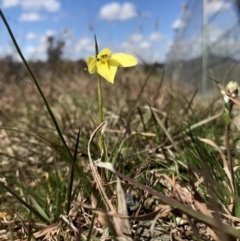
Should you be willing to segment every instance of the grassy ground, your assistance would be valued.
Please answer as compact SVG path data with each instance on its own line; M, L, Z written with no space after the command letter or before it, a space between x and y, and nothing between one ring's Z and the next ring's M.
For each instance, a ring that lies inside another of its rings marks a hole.
M136 69L128 72L119 71L115 86L103 81L104 117L109 123L104 134L108 151L108 162L113 163L121 180L124 192L137 199L137 208L132 212L125 214L131 216L128 223L131 235L137 240L132 227L143 219L168 224L168 228L163 233L171 234L174 240L233 240L232 237L240 237L238 229L239 212L237 203L239 192L239 176L238 165L239 155L236 145L239 136L232 125L229 133L230 149L226 149L225 141L226 137L225 128L226 124L222 114L223 108L220 100L208 104L199 97L194 99L194 91L181 89L162 83L160 75L152 75L146 82L147 74ZM0 203L1 231L0 240L75 240L91 240L102 237L108 226L110 232L106 236L119 236L114 229L126 218L117 220L113 213L106 216L102 214L112 211L104 202L104 198L90 164L89 159L97 160L101 155L96 137L90 144L90 158L88 151L89 139L98 125L98 117L95 79L83 73L78 76L57 78L53 76L39 79L39 83L58 123L73 159L68 156L41 98L32 81L28 78L18 84L1 83L1 128L0 132L1 140L0 152L1 174ZM115 190L116 176L98 166L97 171L100 175L101 184L108 200L118 212L123 215L123 210L116 195L121 191ZM232 182L227 157L229 150L234 167L235 187L231 186ZM147 213L145 207L150 200L152 206ZM187 235L183 225L188 226L190 231ZM224 227L222 223L228 223Z

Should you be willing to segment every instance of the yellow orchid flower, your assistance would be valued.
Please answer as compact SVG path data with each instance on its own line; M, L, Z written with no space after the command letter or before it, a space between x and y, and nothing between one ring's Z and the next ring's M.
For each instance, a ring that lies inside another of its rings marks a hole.
M107 48L101 50L97 56L97 58L93 56L88 57L86 60L88 66L88 70L90 74L96 72L103 77L108 81L113 84L116 73L118 67L129 67L137 65L137 59L134 57L130 55L122 53L114 53L112 54L111 50Z

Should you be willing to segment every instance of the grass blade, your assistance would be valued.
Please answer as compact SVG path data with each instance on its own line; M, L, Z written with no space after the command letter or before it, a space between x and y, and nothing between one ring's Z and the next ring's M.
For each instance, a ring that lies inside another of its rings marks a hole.
M45 217L29 204L26 202L17 194L11 189L5 185L1 182L0 183L0 188L1 186L4 190L8 192L17 200L30 211L35 215L41 220L44 222L50 223L49 222L49 220L45 218Z

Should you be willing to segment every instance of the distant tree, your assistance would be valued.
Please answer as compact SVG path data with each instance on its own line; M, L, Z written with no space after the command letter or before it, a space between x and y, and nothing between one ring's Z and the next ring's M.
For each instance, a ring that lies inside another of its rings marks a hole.
M64 50L65 42L62 40L56 40L53 36L49 36L47 39L47 44L48 42L47 49L47 61L49 65L51 68L51 70L55 72L57 69L62 58L63 50Z
M26 69L22 64L22 63L16 60L13 55L9 54L8 54L1 58L0 61L1 70L0 77L0 82L2 81L6 81L9 83L12 81L16 82L14 83L19 83L23 80L25 79L26 73Z

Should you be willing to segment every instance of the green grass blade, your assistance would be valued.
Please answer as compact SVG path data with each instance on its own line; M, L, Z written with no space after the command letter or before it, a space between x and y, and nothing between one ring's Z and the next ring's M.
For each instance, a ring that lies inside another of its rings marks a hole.
M46 222L46 220L49 224L49 220L45 218L45 217L29 204L22 199L22 198L11 189L5 185L1 182L0 183L0 187L1 187L6 191L8 192L17 200L30 211L35 215L41 220L44 222Z
M42 205L38 205L40 204L32 197L30 197L32 203L35 208L38 212L38 213L42 214L40 215L46 219L44 220L47 220L50 224L51 222L49 216L47 214L41 206Z
M70 210L70 208L72 197L73 182L74 176L74 165L72 165L71 168L69 180L67 194L67 200L66 213L68 214ZM80 130L79 128L78 133L75 146L74 155L74 162L76 162L77 156L77 152L79 143L80 135Z

